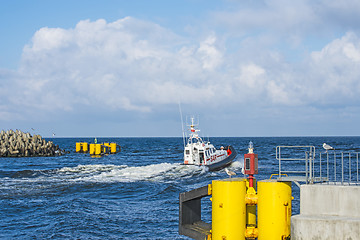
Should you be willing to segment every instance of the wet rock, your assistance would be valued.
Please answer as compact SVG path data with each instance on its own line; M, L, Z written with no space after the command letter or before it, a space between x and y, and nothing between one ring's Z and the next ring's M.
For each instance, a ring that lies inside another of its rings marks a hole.
M65 154L65 151L60 149L58 145L56 145L51 141L47 141L39 135L35 135L33 136L29 133L25 133L17 129L15 131L11 130L5 131L3 129L0 133L0 157L21 157L44 156L50 156L61 155Z

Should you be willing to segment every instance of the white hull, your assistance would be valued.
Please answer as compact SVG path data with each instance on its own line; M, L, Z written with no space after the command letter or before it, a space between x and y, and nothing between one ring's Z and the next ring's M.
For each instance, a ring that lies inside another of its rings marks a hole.
M231 163L236 156L236 152L234 148L230 146L226 147L222 147L218 151L214 146L214 145L209 142L204 142L200 136L196 133L200 130L196 130L192 118L192 124L190 125L191 129L190 128L191 132L184 150L184 164L189 165L207 166L210 170L214 170L219 169L225 167Z

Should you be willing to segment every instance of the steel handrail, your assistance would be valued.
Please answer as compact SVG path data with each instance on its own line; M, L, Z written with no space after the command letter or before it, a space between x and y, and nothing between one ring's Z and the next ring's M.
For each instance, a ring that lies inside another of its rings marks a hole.
M340 184L360 184L359 179L359 152L337 152L334 150L325 152L327 157L323 158L323 153L319 152L319 161L316 161L315 146L276 146L276 158L279 163L279 175L278 179L283 179L282 175L286 173L296 175L290 176L286 176L286 178L293 179L299 178L307 183L322 182L333 182L337 183L338 179ZM305 165L305 170L298 170L286 169L286 161L297 161ZM290 149L304 150L304 158L298 157L300 153L299 151L295 152ZM289 156L292 154L296 154L296 158ZM326 177L323 177L323 172L326 171ZM333 153L333 162L331 158ZM297 175L295 174L304 174L306 175ZM326 158L326 162L322 160ZM330 170L333 166L333 171Z

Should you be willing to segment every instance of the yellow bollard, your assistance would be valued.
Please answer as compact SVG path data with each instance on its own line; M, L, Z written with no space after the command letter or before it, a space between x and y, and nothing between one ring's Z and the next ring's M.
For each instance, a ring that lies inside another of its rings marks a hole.
M231 178L227 179L221 180L216 180L212 181L212 240L233 240L244 239L245 230L246 226L246 207L245 203L246 187L246 180L241 178Z
M76 142L76 152L80 152L81 150L81 143L80 142Z
M89 147L90 150L89 151L90 155L94 155L95 153L95 144L90 144L90 149Z
M116 153L117 151L117 144L115 143L110 143L111 153Z
M102 153L106 154L110 153L110 144L108 143L103 143L102 148Z
M95 153L93 154L97 155L100 155L102 152L101 144L95 144Z
M258 193L258 240L269 240L290 239L290 229L291 207L291 202L292 198L291 193L291 182L279 182L275 180L268 179L266 180L258 181L257 185L258 187L257 191Z
M83 142L82 145L83 152L86 153L89 151L88 147L88 143L87 142Z

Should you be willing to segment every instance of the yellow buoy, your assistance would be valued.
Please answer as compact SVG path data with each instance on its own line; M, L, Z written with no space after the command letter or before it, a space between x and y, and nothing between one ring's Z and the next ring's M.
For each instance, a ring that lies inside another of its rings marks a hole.
M279 182L275 180L268 179L266 180L258 181L257 185L258 203L258 240L269 240L290 239L290 229L291 207L291 182Z
M90 144L89 151L90 155L94 155L95 153L95 144Z
M115 143L110 143L111 153L116 153L117 151L117 144Z
M110 143L103 143L102 146L102 153L106 154L110 153Z
M216 180L212 181L212 240L224 240L222 239L231 240L244 239L245 230L246 226L246 207L245 203L246 187L246 180L241 178L231 178L227 179L221 180Z
M76 142L76 152L80 152L81 150L81 143L80 142Z
M86 153L89 151L88 146L89 144L87 142L83 142L82 145L82 150L85 154Z
M102 152L102 145L100 144L95 144L95 153L93 154L98 155L100 155Z

